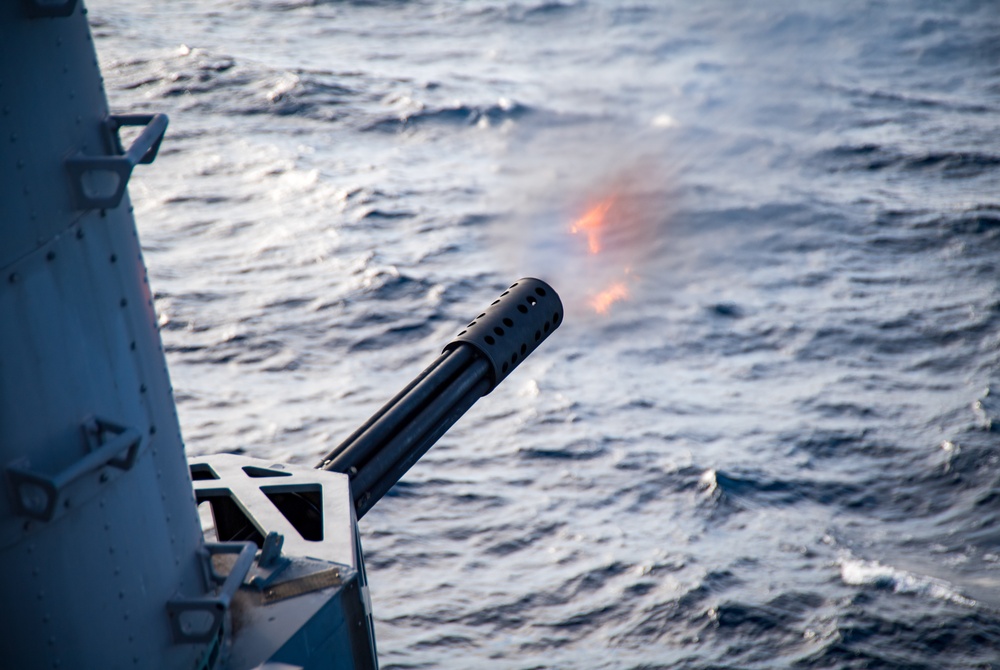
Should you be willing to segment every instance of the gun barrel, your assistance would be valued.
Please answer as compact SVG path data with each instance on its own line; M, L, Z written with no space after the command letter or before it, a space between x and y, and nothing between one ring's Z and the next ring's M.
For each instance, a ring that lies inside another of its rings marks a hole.
M538 279L527 278L517 281L451 341L439 357L350 436L324 458L317 468L349 474L357 517L362 517L479 398L488 394L562 322L563 309L559 297L549 285Z

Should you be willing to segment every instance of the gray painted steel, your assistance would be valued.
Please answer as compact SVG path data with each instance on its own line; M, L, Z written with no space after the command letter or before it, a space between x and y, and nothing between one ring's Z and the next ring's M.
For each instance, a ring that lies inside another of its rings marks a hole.
M83 7L74 2L70 16L31 18L27 1L0 4L0 139L0 389L0 565L0 601L5 604L0 656L7 667L197 667L211 651L211 643L175 644L166 603L175 598L202 598L209 590L199 553L204 548L141 253L127 195L113 209L88 208L78 201L68 161L117 153L108 133L109 112ZM91 170L79 176L93 194L105 191L108 175Z
M373 668L377 666L370 604L348 475L277 463L236 455L221 454L191 460L197 499L205 508L220 501L231 501L237 524L230 519L229 528L262 536L277 532L283 540L281 555L269 562L266 548L233 601L232 616L236 620L226 661L233 668L255 667L264 662L282 662L305 668ZM304 495L312 502L302 515L293 507L275 505L278 496Z
M0 665L12 668L52 668L361 667L375 667L370 610L347 477L324 472L295 473L281 497L256 494L234 476L213 483L215 497L233 501L261 538L276 529L287 535L286 555L279 554L279 536L272 535L261 555L250 541L204 542L126 183L133 167L152 161L166 128L165 116L117 117L110 115L84 8L74 0L10 0L0 4L0 563ZM305 522L294 511L320 516L324 538L313 543L295 534ZM121 125L145 126L131 146L122 147L116 134ZM215 465L222 474L246 466L224 458ZM323 504L309 507L318 494ZM276 513L274 499L286 506Z

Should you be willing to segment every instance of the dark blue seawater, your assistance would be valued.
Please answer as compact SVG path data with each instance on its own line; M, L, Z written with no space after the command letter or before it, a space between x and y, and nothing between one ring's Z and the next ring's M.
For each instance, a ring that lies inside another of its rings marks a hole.
M228 451L312 465L429 362L456 331L516 278L532 274L553 283L566 301L566 324L508 380L474 408L362 522L382 665L386 668L1000 668L1000 2L657 2L197 0L90 2L91 22L114 109L167 111L172 123L158 160L133 178L132 190L189 453ZM594 206L606 209L606 224L590 238L575 222ZM619 299L595 310L596 295L611 289Z

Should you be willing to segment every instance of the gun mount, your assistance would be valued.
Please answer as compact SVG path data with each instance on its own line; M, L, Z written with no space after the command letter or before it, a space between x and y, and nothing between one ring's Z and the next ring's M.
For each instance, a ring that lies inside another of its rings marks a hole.
M562 322L563 307L555 291L541 279L520 279L461 331L440 356L312 470L238 455L215 455L192 460L190 466L197 502L210 505L218 548L250 543L261 548L255 563L246 568L245 586L231 594L241 625L231 650L232 667L252 667L263 659L297 663L304 667L373 667L376 661L370 603L357 522L480 397L489 393ZM261 633L284 641L275 654L257 640ZM323 644L308 647L305 640L323 639Z

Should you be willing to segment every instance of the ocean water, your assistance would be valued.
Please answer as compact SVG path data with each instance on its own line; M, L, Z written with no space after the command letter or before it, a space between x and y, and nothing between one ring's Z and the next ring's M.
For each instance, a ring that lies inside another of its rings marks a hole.
M167 112L172 122L156 163L136 171L130 185L189 454L228 452L312 465L424 367L464 324L520 276L539 276L559 290L567 309L564 325L501 386L477 404L361 522L383 668L997 668L1000 653L1000 2L881 1L736 3L462 0L315 2L288 0L186 0L167 3L94 1L89 14L113 110Z

